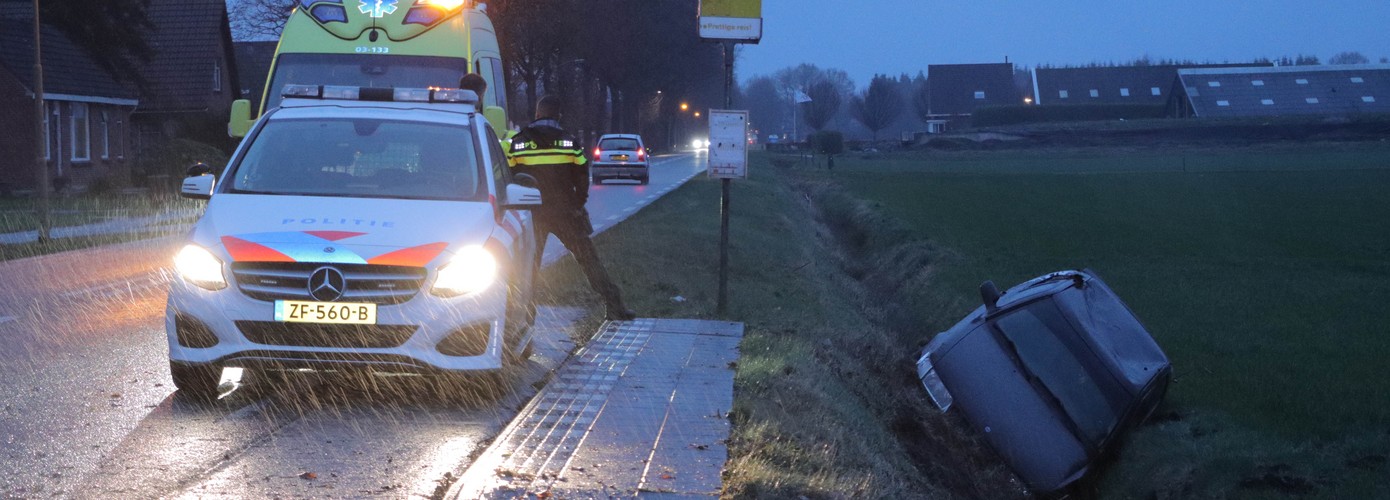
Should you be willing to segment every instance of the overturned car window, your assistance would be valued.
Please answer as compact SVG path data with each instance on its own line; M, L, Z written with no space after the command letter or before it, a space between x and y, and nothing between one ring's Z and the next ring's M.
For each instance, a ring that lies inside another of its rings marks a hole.
M1109 374L1095 368L1095 363L1083 360L1096 357L1083 342L1076 331L1061 315L1053 301L1043 300L996 320L998 328L1013 345L1024 368L1044 386L1058 401L1066 415L1075 425L1080 438L1093 446L1100 445L1121 417L1125 396L1121 387Z
M361 119L271 121L263 128L235 168L232 191L251 194L265 194L447 200L485 200L485 189L471 132L466 127Z

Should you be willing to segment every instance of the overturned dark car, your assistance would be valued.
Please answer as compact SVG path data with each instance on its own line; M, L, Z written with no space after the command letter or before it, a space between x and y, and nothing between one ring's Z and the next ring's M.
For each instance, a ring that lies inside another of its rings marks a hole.
M1001 293L988 281L980 289L985 304L949 330L939 334L925 347L917 363L918 375L934 403L944 411L958 407L972 427L978 430L1030 488L1039 493L1061 493L1085 475L1127 431L1147 419L1162 401L1171 377L1171 367L1166 356L1131 311L1099 277L1090 271L1060 271L1031 280Z

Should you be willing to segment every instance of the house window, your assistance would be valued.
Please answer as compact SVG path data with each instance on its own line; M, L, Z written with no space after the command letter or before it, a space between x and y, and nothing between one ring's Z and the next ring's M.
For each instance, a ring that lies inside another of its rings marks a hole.
M44 103L43 122L43 134L44 160L51 160L51 133L49 115L50 115L49 106L47 102Z
M1301 85L1308 85L1309 81L1306 79L1296 79L1296 84Z
M1352 83L1365 83L1364 78L1360 77L1353 77L1350 79Z
M88 114L88 105L84 103L72 103L70 108L71 138L71 161L90 161L90 122Z
M974 98L978 100L982 100L986 98L986 95L984 91L976 91L974 94Z
M1252 80L1252 82L1251 82L1253 86L1264 86L1265 82L1262 80Z
M1209 87L1216 88L1217 88L1221 87L1221 83L1218 81L1209 81L1208 83Z
M1099 97L1099 93L1098 89L1092 89L1089 91L1090 97L1095 98Z
M1230 102L1226 100L1219 100L1215 103L1220 107L1228 107L1230 106Z
M1130 95L1130 89L1128 88L1121 88L1120 91L1120 95L1123 97L1129 97Z
M1319 103L1319 99L1317 98L1307 98L1306 101L1309 104L1317 104Z
M1375 97L1371 96L1363 96L1362 98L1363 102L1368 103L1375 103L1376 101Z
M104 160L110 158L110 143L109 139L110 135L109 118L109 111L103 110L100 115L101 131L101 158Z
M1151 94L1154 96L1161 96L1161 89L1158 87L1152 87L1151 90Z
M214 64L212 75L212 90L219 93L222 89L222 71L220 63L214 61L213 66Z
M1065 99L1069 98L1069 92L1066 90L1060 90L1059 93L1059 98L1061 99Z
M1261 101L1262 105L1264 105L1269 106L1274 105L1274 100L1270 99L1262 99Z

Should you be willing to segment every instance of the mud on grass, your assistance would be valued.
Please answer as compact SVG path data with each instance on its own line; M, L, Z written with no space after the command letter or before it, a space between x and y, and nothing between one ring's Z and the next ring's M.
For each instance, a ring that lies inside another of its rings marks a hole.
M727 319L745 322L746 328L735 378L735 404L729 416L734 425L724 483L727 498L845 498L854 497L951 498L960 497L1005 498L1022 496L1022 487L982 443L958 430L963 427L931 406L912 373L919 331L906 338L884 320L892 315L891 289L900 282L889 268L911 262L923 264L911 279L928 279L932 265L915 242L902 242L873 231L847 238L834 223L824 223L813 186L798 186L797 174L771 167L766 157L755 156L751 180L735 182L732 199L730 305ZM713 319L716 299L719 183L697 178L596 239L600 252L630 305L644 317ZM599 303L571 258L545 271L543 284L548 301L582 305ZM859 253L883 244L882 259L864 263Z

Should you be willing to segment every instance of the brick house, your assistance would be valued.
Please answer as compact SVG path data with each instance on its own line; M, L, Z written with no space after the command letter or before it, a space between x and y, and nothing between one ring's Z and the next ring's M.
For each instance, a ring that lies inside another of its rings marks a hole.
M81 189L103 178L121 186L130 182L132 114L141 103L132 88L116 81L58 29L46 25L41 28L44 77L45 131L43 154L56 188L73 187ZM32 13L8 14L0 18L0 43L7 49L0 52L0 106L5 112L0 114L0 195L15 190L32 190L37 182L34 172L35 121L33 95L33 58Z

